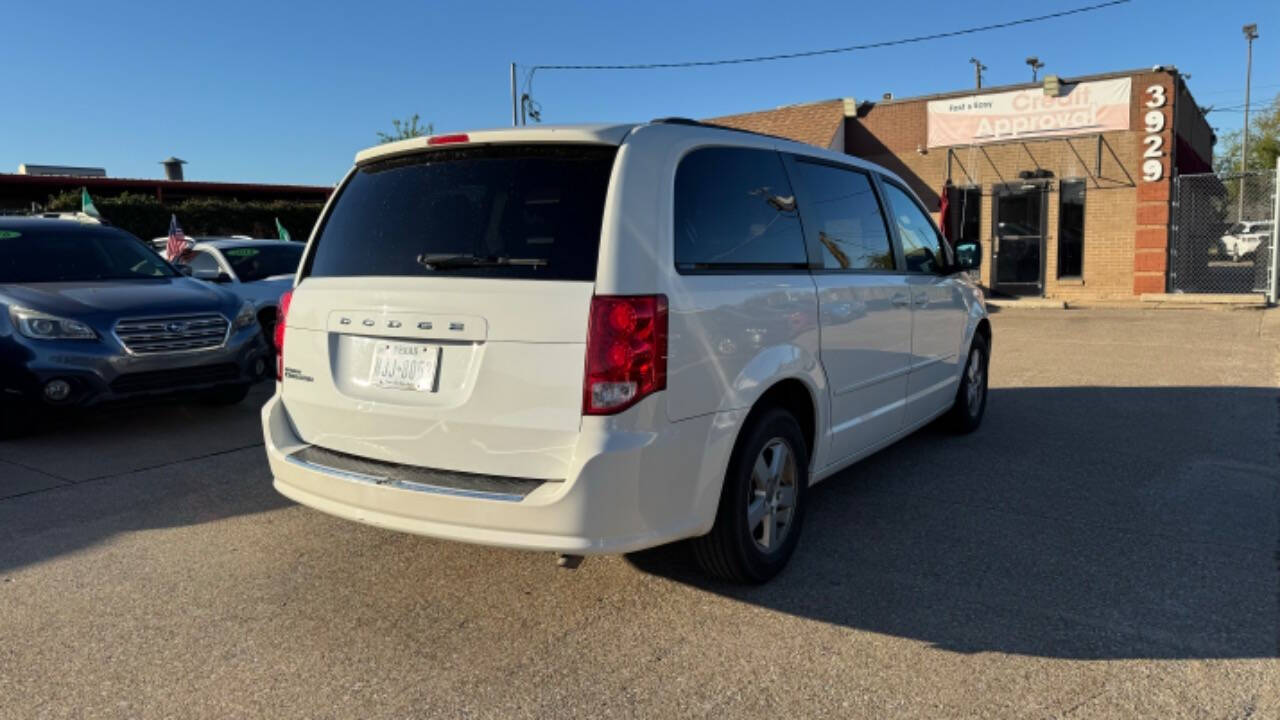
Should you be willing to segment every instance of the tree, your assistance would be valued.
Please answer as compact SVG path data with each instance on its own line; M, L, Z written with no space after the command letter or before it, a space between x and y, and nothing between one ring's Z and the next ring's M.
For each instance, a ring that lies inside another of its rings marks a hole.
M432 122L422 126L418 125L421 117L416 113L404 120L392 119L393 129L392 133L376 132L380 143L385 143L433 134L434 130Z
M1274 170L1280 153L1280 94L1267 106L1260 107L1256 115L1251 119L1247 165L1248 170ZM1240 159L1242 140L1242 133L1238 130L1227 134L1220 139L1215 153L1214 167L1217 172L1238 172L1240 168Z

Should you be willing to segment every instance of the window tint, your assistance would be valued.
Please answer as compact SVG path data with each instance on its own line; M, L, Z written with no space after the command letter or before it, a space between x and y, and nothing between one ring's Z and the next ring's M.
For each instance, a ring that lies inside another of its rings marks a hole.
M941 241L931 220L910 195L893 183L886 181L883 185L900 235L907 269L914 272L940 273L943 269L943 259Z
M815 234L820 244L824 269L867 269L892 270L895 266L890 238L870 177L863 172L808 162L801 160L795 166L802 179L801 208L806 231L812 238Z
M240 281L251 282L274 276L294 274L300 261L303 248L303 244L282 242L277 245L222 247L222 253Z
M76 282L81 281L152 279L175 276L172 268L130 234L111 228L66 227L67 223L47 220L47 226L35 227L28 225L8 231L0 241L0 283Z
M1085 189L1085 182L1078 180L1062 181L1060 188L1058 263L1058 277L1080 277L1082 273L1082 265Z
M456 276L560 280L594 280L605 198L616 150L614 146L532 144L436 150L361 166L342 189L315 242L306 274L317 276ZM440 256L452 256L452 261L442 262Z
M794 195L779 155L774 151L739 148L706 148L693 151L681 161L675 180L675 261L678 268L684 270L727 268L806 268L808 263Z

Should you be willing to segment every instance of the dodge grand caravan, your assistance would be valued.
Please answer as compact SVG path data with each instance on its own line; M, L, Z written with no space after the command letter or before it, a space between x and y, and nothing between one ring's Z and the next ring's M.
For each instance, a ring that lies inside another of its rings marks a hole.
M733 581L764 582L784 566L800 537L810 486L941 416L959 432L975 430L984 415L991 334L981 291L969 276L981 253L973 245L949 248L918 198L891 172L848 156L762 135L669 119L641 125L523 128L409 139L360 152L317 224L276 328L280 383L263 411L265 442L277 490L298 502L338 516L387 528L454 540L556 552L572 562L586 554L628 552L688 538L699 564L710 574Z

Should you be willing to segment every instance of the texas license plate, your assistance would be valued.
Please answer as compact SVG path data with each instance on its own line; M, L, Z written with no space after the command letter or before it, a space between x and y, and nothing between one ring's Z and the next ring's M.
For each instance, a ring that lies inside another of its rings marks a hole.
M440 346L379 340L375 342L369 381L371 385L383 388L434 392L440 356Z

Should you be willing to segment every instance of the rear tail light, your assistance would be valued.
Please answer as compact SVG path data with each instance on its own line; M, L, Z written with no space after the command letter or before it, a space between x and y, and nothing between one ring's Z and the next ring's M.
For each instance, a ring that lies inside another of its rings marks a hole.
M668 313L667 298L663 295L639 296L593 296L591 305L587 341L583 401L583 413L587 415L604 415L617 413L630 407L645 397L666 387Z
M288 290L280 297L273 335L273 339L276 352L276 374L277 380L283 380L283 361L285 334L287 315L290 306L293 290Z

